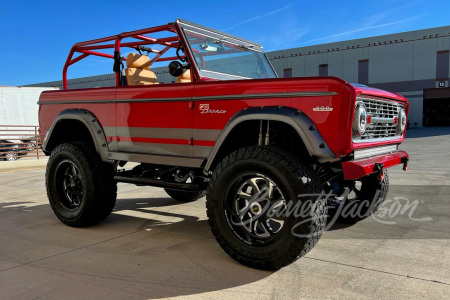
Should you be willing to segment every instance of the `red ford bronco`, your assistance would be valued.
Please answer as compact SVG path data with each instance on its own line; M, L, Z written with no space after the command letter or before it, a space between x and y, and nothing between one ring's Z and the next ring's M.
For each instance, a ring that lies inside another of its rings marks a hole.
M263 269L278 269L306 254L317 242L330 218L351 222L362 220L375 211L386 197L388 186L387 168L400 164L407 168L408 154L397 149L404 138L409 105L408 100L397 94L349 83L334 77L278 78L260 44L179 19L173 23L75 44L72 48L63 69L63 90L42 92L39 102L40 135L44 152L50 156L46 173L46 184L49 201L56 216L65 224L76 227L85 226L100 222L112 212L116 200L117 182L163 187L170 197L183 202L194 201L206 195L207 214L212 232L220 245L232 258L248 266ZM89 56L109 58L115 74L115 87L67 90L67 67ZM151 65L166 61L175 83L161 83L151 70ZM133 168L123 168L130 161Z

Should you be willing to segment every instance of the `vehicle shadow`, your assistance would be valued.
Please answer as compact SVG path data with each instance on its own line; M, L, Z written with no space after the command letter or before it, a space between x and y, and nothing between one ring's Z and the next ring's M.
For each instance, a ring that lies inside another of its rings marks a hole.
M71 228L59 222L48 205L42 205L30 207L28 202L0 203L0 217L23 219L33 224L40 224L33 227L33 232L24 232L30 225L17 226L0 219L1 230L16 237L10 244L18 253L26 242L29 249L36 249L32 255L27 254L26 260L35 255L37 269L44 266L53 282L58 282L58 295L69 293L74 287L75 280L80 287L96 291L96 295L108 297L113 293L119 298L164 298L198 294L228 289L256 282L273 274L273 272L257 270L241 265L225 254L213 237L206 219L204 198L195 203L181 203L169 198L140 198L138 199L119 199L113 213L103 222L95 226L83 228ZM60 244L71 250L47 259L39 256L38 252L46 252ZM29 264L24 259L20 261L20 254L15 262ZM35 278L40 278L36 270ZM103 289L98 286L108 287Z
M21 242L10 246L20 253L25 242L34 254L25 253L27 258L32 257L37 269L42 268L49 270L50 281L58 282L58 296L70 292L74 287L74 281L88 290L95 289L96 295L108 297L113 293L118 298L145 298L154 299L185 296L196 296L202 294L206 297L213 296L215 292L253 284L274 274L276 272L256 270L237 263L224 252L214 238L207 222L204 198L192 203L181 203L165 196L152 198L119 198L112 214L104 221L98 225L84 228L71 228L59 222L48 205L36 205L31 202L20 202L0 203L0 225L3 231ZM39 256L38 252L49 252L56 245L62 245L69 250L57 255L50 255L51 259ZM354 224L334 223L327 231L335 231L349 227ZM26 220L21 228L14 220ZM29 263L18 259L18 263ZM11 224L3 220L13 220ZM36 277L42 276L32 273Z
M273 272L257 270L241 265L229 257L220 247L214 238L207 223L204 203L204 199L197 201L200 203L181 203L169 198L153 198L141 199L120 199L113 213L104 224L98 226L103 226L136 223L138 232L134 234L108 243L108 248L104 252L118 251L123 255L128 256L132 255L134 263L117 262L117 267L123 276L135 282L132 287L121 287L122 291L130 289L129 292L143 295L147 298L164 298L218 291L248 284L270 276ZM106 269L105 273L111 271ZM136 286L137 281L141 283Z

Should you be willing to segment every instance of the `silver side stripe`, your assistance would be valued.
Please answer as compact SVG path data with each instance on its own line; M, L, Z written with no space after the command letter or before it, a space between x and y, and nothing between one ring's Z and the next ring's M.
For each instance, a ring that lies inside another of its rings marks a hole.
M155 138L180 139L187 139L192 137L192 129L186 128L162 128L140 127L104 127L105 135L109 136L130 137Z
M339 94L334 92L285 92L283 93L274 93L254 94L234 95L212 96L193 97L193 100L202 100L206 101L221 100L246 99L251 99L274 98L278 98L301 97L307 97L326 96L330 96Z
M143 127L104 127L104 132L106 136L132 137L153 138L181 139L187 139L192 137L196 140L209 141L216 141L222 130L210 129L202 129L180 128L165 128Z
M157 164L178 166L183 165L181 166L194 167L199 167L203 164L204 160L203 158L179 157L175 156L155 155L150 154L132 153L107 152L108 159L113 160L117 160L139 162L143 162Z
M216 141L220 134L221 134L222 130L218 129L195 129L194 127L193 132L193 134L194 140L211 141Z
M199 101L209 101L224 100L247 99L256 99L279 98L302 97L330 96L336 95L340 94L336 92L316 91L304 91L300 92L271 93L247 94L230 95L208 96L192 97L172 98L156 98L134 99L118 99L110 100L112 99L102 100L79 100L57 101L39 101L38 104L40 105L57 104L85 104L122 103L159 102L164 102L168 101L173 102L192 101L190 100Z
M198 158L207 158L213 147L211 146L180 145L172 144L159 144L151 143L129 142L125 142L121 141L123 142L118 142L120 152L131 153L151 154L158 155L164 155L181 156L192 155Z

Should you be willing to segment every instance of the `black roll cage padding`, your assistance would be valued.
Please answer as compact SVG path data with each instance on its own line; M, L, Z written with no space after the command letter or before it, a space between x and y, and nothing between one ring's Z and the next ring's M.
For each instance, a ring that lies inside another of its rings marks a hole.
M123 68L123 63L122 58L120 52L121 51L114 51L114 59L113 72L118 73L120 73L121 69L120 70L121 65Z
M123 76L122 71L125 68L123 63L124 59L124 57L122 57L120 51L114 51L114 59L113 72L118 73L119 73L119 82L120 86L125 86L127 85L127 81L125 77Z
M145 51L147 52L147 56L150 52L153 52L153 49L149 47L141 46L143 45L140 45L136 46L136 50L140 53L139 54L143 55L141 51Z
M179 50L180 51L182 46L181 45L181 40L177 48L176 53L177 56L180 61L185 62L187 61L187 57L186 55L184 59L183 60L179 54Z

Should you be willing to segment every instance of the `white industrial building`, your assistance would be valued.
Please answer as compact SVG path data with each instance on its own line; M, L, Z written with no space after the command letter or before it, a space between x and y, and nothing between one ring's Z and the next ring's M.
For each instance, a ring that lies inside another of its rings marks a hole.
M10 129L5 125L30 125L34 126L38 125L38 107L37 103L40 95L43 91L58 89L54 87L22 87L0 86L0 126L5 127L2 129Z

